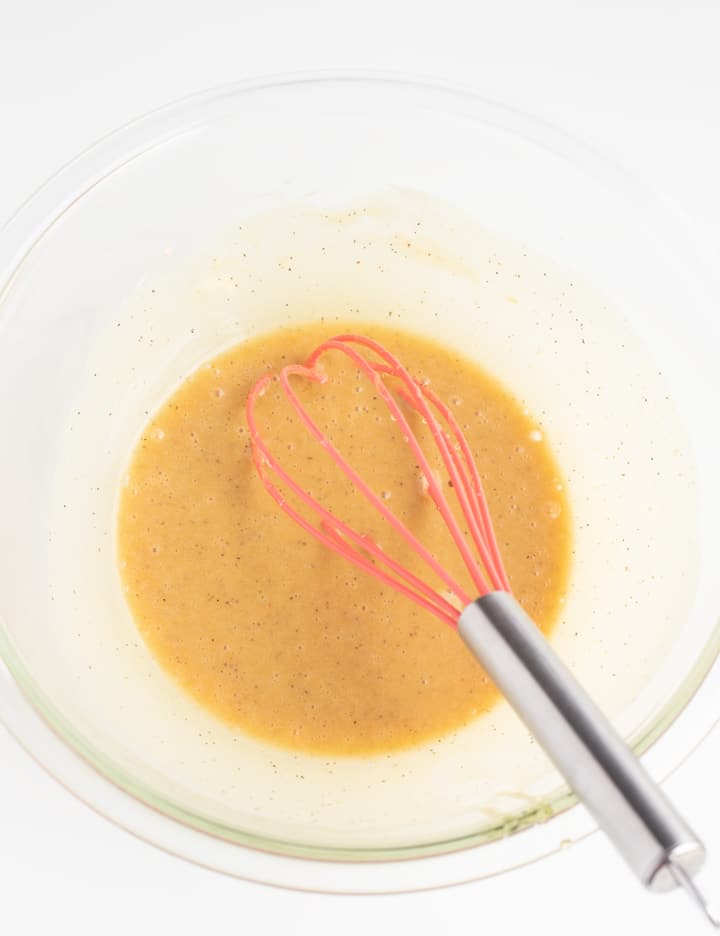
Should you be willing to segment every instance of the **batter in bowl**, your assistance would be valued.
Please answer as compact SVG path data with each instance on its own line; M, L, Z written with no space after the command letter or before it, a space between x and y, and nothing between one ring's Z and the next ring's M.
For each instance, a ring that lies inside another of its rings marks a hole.
M436 393L450 402L477 459L502 553L516 595L543 630L549 631L561 607L570 565L570 515L559 472L542 432L527 412L500 384L455 352L418 336L382 327L318 323L268 334L224 351L193 372L165 402L146 427L131 460L118 509L118 555L126 597L143 638L159 663L203 706L241 730L278 745L328 755L376 754L425 743L459 728L491 709L498 694L452 630L325 549L282 514L261 486L252 464L244 407L248 391L259 377L292 361L300 362L324 339L344 330L365 331L393 350L413 374L430 381ZM421 484L406 448L393 433L369 386L346 363L330 360L332 395L306 385L316 415L330 428L334 443L451 572L463 579L461 561ZM425 574L345 480L331 472L311 440L271 388L261 404L270 442L285 466L339 516L373 536L418 573Z

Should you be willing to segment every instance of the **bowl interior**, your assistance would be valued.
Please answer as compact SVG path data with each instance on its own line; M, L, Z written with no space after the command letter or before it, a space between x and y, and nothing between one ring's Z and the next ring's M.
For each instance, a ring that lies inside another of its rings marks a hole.
M9 277L0 306L0 416L6 433L0 485L4 522L0 528L2 653L23 688L53 726L111 779L160 811L228 839L289 853L361 859L422 855L492 839L548 816L569 802L560 779L506 704L464 731L422 748L387 757L330 760L277 750L234 732L197 708L159 669L139 639L122 598L114 558L114 510L128 455L146 417L190 370L219 349L272 328L325 315L371 322L393 311L393 323L454 345L507 383L537 416L552 442L567 480L576 525L576 552L571 591L552 641L636 749L643 749L664 730L696 687L715 654L717 603L712 577L719 546L710 535L719 500L712 482L720 467L713 403L719 392L710 299L676 232L628 185L576 148L531 121L462 94L407 83L349 80L281 82L213 93L151 116L104 145L103 161L58 203L49 204L42 224ZM661 771L672 767L680 755L669 734L659 746Z

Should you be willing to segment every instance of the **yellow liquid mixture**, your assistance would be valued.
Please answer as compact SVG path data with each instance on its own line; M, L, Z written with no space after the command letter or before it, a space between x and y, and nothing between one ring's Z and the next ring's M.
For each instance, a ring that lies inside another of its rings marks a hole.
M537 425L501 385L453 351L414 335L383 328L317 323L252 339L213 358L188 377L148 423L132 457L118 509L118 554L125 595L143 638L160 664L202 705L230 724L271 743L315 753L354 755L387 752L432 740L459 728L490 709L498 694L453 630L325 548L283 514L264 489L253 466L245 413L247 392L261 375L305 358L320 341L344 331L361 331L380 340L452 407L478 462L504 562L516 595L544 632L551 628L563 600L570 563L570 516L558 469ZM460 559L420 481L415 463L368 383L338 357L326 357L329 380L324 386L293 384L336 445L422 541L472 591ZM283 466L338 516L374 536L386 550L440 588L419 562L337 471L294 418L276 383L260 401L257 413L267 439Z

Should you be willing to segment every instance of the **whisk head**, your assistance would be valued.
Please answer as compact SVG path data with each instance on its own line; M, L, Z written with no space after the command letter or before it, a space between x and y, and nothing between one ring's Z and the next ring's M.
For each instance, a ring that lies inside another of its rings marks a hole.
M283 511L310 535L358 567L403 594L450 626L456 626L460 611L475 598L497 590L511 591L495 536L479 472L468 443L449 406L424 381L413 378L399 360L377 341L363 335L343 334L321 343L303 364L291 364L258 380L248 395L246 409L254 462L261 482ZM465 566L476 593L472 594L447 570L393 510L383 496L372 489L312 417L291 384L294 378L325 385L330 380L320 361L328 353L341 354L371 382L378 399L384 403L417 464L426 496L432 499ZM313 437L337 467L446 588L437 589L392 557L368 533L352 528L317 499L292 476L270 450L257 424L256 405L272 381L276 380L303 428ZM427 428L448 476L453 496L453 506L407 416L414 411Z

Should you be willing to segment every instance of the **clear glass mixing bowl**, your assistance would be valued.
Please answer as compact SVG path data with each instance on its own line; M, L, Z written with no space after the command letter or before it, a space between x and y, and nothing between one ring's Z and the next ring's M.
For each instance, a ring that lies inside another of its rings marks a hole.
M0 679L0 711L10 730L42 764L91 806L159 846L225 872L286 886L343 891L394 891L436 886L492 874L537 858L586 833L592 825L547 763L489 808L472 808L472 787L460 784L457 758L471 759L470 748L441 747L431 769L427 751L369 766L357 760L334 765L343 781L331 780L323 765L233 738L179 695L136 639L118 598L111 544L114 493L132 434L141 428L143 401L167 368L176 378L210 351L279 323L273 312L246 321L214 319L201 341L141 300L175 273L179 281L242 220L279 202L344 204L382 190L413 189L453 205L488 229L594 284L662 372L692 474L657 491L683 491L682 531L673 519L678 504L651 500L645 530L652 571L633 584L643 598L632 611L627 639L609 624L605 644L595 622L575 621L576 641L557 639L602 703L625 700L612 715L634 748L659 778L673 770L708 731L717 715L718 672L711 669L720 641L716 579L719 451L713 419L720 388L715 360L717 296L680 225L631 179L555 129L466 92L402 79L352 75L282 77L220 88L157 111L112 134L64 168L28 201L0 234L0 417L4 429L0 483L2 571L0 575L0 652L7 668ZM556 430L565 469L591 479L612 517L612 491L603 490L602 442L589 460L582 430L563 434L559 419ZM613 432L627 418L628 446L642 427L641 398L609 398L603 417ZM663 606L672 625L662 655L643 684L633 685L636 657L658 640ZM437 329L483 362L477 338L462 317ZM154 352L145 358L130 355L126 338L139 319ZM262 792L267 762L281 760L277 806ZM313 776L328 798L346 799L345 812L307 793L296 778ZM393 819L392 798L377 806L385 782L408 811ZM635 503L631 496L612 524L621 534ZM105 347L103 382L95 384L99 345ZM623 387L608 358L606 388ZM694 549L681 563L679 538L688 536ZM586 562L616 567L618 552ZM96 422L81 425L93 405Z

